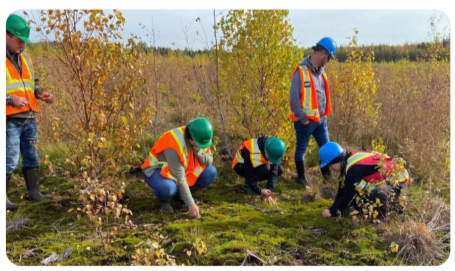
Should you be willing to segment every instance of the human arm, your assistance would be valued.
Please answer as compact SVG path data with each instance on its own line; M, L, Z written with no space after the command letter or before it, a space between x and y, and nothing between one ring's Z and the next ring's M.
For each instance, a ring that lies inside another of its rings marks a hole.
M186 180L185 169L181 162L179 157L176 151L172 149L166 149L163 153L168 164L171 173L173 177L177 179L178 183L178 192L187 207L195 204L190 190Z
M241 152L241 154L244 159L244 177L246 182L251 190L255 193L259 195L261 195L261 187L258 186L257 181L254 177L254 168L251 162L250 157L250 153L247 148L243 148Z
M291 110L296 117L299 122L303 124L305 124L309 123L309 121L306 117L301 105L300 101L301 97L301 80L300 73L296 72L292 78L291 82L290 97L290 102Z

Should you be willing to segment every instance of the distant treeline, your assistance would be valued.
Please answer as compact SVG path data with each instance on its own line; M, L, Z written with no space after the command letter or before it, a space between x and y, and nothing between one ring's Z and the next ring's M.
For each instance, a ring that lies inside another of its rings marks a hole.
M392 45L383 44L379 45L360 46L365 49L365 51L369 52L373 49L375 57L374 62L393 62L405 59L409 60L409 61L426 60L429 54L429 50L431 50L431 43L427 42L423 42L416 44ZM442 41L442 51L440 55L442 59L450 60L450 39L446 39ZM346 60L351 50L347 47L339 47L336 53L336 57L338 61L343 62ZM312 49L305 49L305 55L308 55L312 53Z
M393 62L401 60L417 61L418 60L426 60L428 54L431 49L431 43L426 42L415 44L393 45L382 44L378 45L361 46L367 52L374 51L375 57L374 62ZM205 49L201 50L193 50L164 47L157 47L154 49L146 44L145 42L140 42L135 45L140 48L143 53L148 54L152 52L152 50L156 52L160 55L165 56L170 54L179 56L180 55L192 56L208 54L209 50ZM337 50L336 57L339 62L343 62L347 59L350 52L350 47L342 46ZM449 62L450 58L450 39L444 39L442 42L443 47L440 55ZM28 45L29 50L34 51L43 49L43 45L40 41L39 43L33 43ZM314 51L310 48L304 50L305 56L310 54Z

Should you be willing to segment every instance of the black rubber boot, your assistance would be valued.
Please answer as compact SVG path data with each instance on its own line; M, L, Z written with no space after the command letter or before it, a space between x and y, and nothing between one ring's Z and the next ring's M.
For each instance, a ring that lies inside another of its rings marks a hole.
M8 197L6 195L6 210L13 211L17 209L17 205L9 201ZM6 193L8 193L9 187L9 183L11 179L11 175L6 175Z
M308 186L308 182L305 173L305 168L304 161L295 161L296 166L298 175L298 177L296 181L299 184L304 186Z
M324 181L327 182L331 179L331 172L328 166L326 166L320 169L323 177Z
M23 167L22 170L26 184L27 190L31 201L39 201L43 199L52 199L52 197L48 195L42 195L39 191L39 167L27 168L29 167Z
M252 190L251 189L247 183L246 182L241 185L241 190L242 190L244 194L249 195L258 195Z
M174 195L173 200L175 200L178 204L177 208L179 209L182 208L186 207L186 205L179 192L177 192L175 196ZM193 200L195 204L198 204L199 202L195 197L194 199L194 195L192 191Z
M170 199L166 201L159 201L160 205L160 210L163 212L167 213L171 213L175 210L173 208L170 204Z

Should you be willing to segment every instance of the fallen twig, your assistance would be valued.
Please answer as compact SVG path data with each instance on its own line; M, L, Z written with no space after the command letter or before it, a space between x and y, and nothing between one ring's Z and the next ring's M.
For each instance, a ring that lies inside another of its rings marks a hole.
M250 261L250 257L260 262L261 264L265 265L266 263L265 261L260 258L255 254L249 250L247 250L247 254L244 260L241 265L242 266L246 266Z
M62 253L61 254L57 254L54 252L48 257L41 261L41 264L45 265L46 267L49 263L54 262L59 262L67 260L70 254L71 254L73 250L71 247L67 249Z

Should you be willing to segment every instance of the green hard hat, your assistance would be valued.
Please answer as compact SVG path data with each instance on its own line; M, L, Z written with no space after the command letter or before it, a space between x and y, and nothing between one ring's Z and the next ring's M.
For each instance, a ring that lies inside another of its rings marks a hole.
M30 43L29 37L30 31L30 26L27 21L23 18L17 15L13 14L11 14L7 19L6 26L6 30L23 41L27 43Z
M205 118L201 117L199 118L193 119L189 121L188 126L189 132L192 138L198 147L204 149L210 147L212 143L213 132L213 128L209 120Z
M279 138L275 137L271 137L269 138L268 138L265 144L265 148L268 161L269 161L273 164L277 164L281 162L283 156L286 151L286 148L284 142Z

